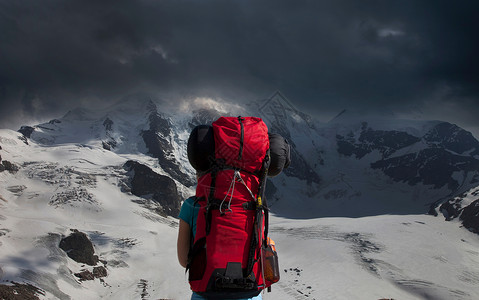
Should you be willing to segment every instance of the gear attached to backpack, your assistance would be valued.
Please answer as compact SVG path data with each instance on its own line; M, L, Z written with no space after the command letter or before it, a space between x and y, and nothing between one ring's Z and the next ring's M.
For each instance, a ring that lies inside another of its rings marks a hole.
M197 219L194 242L190 251L188 265L190 286L193 291L210 299L239 298L254 297L280 279L276 252L268 237L268 209L264 195L267 176L275 176L290 165L290 147L286 140L279 135L269 134L267 126L259 117L221 117L210 126L201 125L194 128L188 141L188 159L200 176L196 191L196 199L200 207Z

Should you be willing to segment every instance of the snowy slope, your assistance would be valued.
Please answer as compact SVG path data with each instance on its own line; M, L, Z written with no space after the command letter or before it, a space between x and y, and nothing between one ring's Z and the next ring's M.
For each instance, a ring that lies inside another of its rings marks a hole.
M479 282L479 256L477 235L460 228L457 223L446 223L443 219L425 215L386 215L382 216L358 218L328 218L304 220L295 220L280 218L273 218L272 235L277 243L280 255L281 280L267 299L445 299L478 299L479 293L477 286Z
M162 298L184 298L187 292L184 288L184 274L176 264L176 219L162 217L134 203L135 195L122 193L118 187L125 171L117 166L127 160L104 149L71 144L49 147L39 146L32 143L28 146L18 139L19 133L1 130L2 159L14 161L23 167L15 174L1 172L2 186L0 193L5 200L1 205L2 225L1 254L2 281L12 280L18 282L26 280L46 291L48 299L97 299L101 297L136 299L140 297L144 287L148 293L160 292ZM69 259L58 247L61 236L69 234L70 229L77 229L87 233L94 244L97 255L106 262L109 275L105 282L80 282L71 274L79 271L82 266Z

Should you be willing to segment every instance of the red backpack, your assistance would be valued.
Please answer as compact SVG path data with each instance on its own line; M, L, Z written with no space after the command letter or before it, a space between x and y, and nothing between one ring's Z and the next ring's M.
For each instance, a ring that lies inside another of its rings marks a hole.
M268 219L267 209L263 202L263 197L270 159L268 131L267 126L260 118L250 117L221 117L212 124L214 139L214 158L210 157L210 168L199 178L196 193L196 205L200 206L196 224L196 233L188 265L190 286L193 291L210 299L228 299L253 297L279 279L269 281L264 279L264 267L262 261L262 248L266 248Z

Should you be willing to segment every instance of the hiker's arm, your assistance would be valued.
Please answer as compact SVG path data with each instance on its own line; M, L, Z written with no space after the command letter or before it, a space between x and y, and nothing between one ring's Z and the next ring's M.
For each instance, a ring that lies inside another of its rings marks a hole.
M181 219L180 219L179 223L179 227L177 245L177 254L180 265L186 268L188 259L188 255L190 243L190 227L188 223Z

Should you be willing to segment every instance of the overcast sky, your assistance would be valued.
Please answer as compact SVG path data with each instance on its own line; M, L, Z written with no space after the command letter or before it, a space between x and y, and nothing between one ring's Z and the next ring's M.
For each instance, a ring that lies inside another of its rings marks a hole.
M366 1L349 0L313 1L234 1L164 0L122 1L52 0L32 1L0 0L0 128L18 129L21 124L29 124L60 116L73 107L104 105L131 93L148 92L170 101L207 97L232 101L247 102L268 97L278 89L299 109L326 120L345 108L381 112L392 112L402 115L450 121L472 131L479 138L479 1L460 0Z

